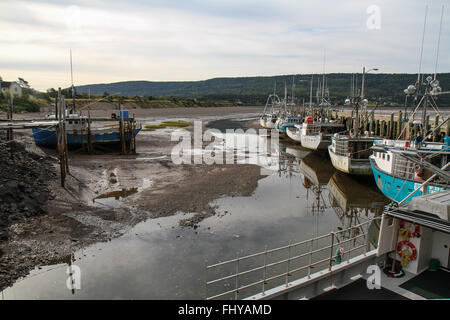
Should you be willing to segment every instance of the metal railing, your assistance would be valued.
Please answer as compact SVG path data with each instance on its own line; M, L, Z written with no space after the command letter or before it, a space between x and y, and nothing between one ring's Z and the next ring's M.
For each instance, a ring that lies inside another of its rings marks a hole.
M303 241L268 250L266 246L264 251L240 257L238 253L234 259L210 265L205 262L206 269L205 290L206 299L209 300L228 297L238 300L244 291L249 291L244 298L258 293L265 294L266 290L284 284L287 288L291 281L304 277L311 278L311 272L317 270L316 272L327 270L331 271L333 263L349 263L352 256L366 254L369 249L368 226L365 231L363 227L369 225L374 221L382 218L376 217L352 227ZM207 280L211 272L215 272L215 279ZM335 249L343 251L339 255ZM358 253L354 253L358 250L362 251ZM215 292L209 295L211 291Z
M415 164L409 160L405 159L399 155L395 154L391 155L394 156L393 163L393 167L392 171L394 176L400 177L404 179L411 180L415 179L414 178L414 168Z

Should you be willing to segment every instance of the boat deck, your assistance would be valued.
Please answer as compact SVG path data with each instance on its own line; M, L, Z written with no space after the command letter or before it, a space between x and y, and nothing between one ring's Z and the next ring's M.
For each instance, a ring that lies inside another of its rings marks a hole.
M312 299L313 300L415 300L438 299L450 299L450 288L447 283L450 283L450 273L442 270L432 271L427 270L418 275L406 272L404 276L400 278L392 278L381 272L381 289L375 289L369 290L367 287L367 277L361 278L341 288L323 294Z
M390 290L383 288L376 290L369 290L367 287L366 280L360 279L340 289L328 292L321 295L310 300L407 300L409 299Z

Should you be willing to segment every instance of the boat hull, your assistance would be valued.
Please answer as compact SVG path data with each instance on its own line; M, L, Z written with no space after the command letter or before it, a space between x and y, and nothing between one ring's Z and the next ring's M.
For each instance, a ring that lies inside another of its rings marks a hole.
M372 159L370 159L370 163L375 181L378 187L383 194L390 199L396 202L400 202L408 196L412 192L422 184L421 182L394 177L386 173L379 169ZM430 184L424 188L426 188L426 194L443 191L445 189L441 186ZM415 194L404 202L409 202L414 197L423 195L423 189L419 189Z
M286 135L291 139L296 142L301 142L301 130L299 129L293 128L295 127L291 127L286 129Z
M264 128L266 128L266 120L265 122L264 118L260 118L260 126Z
M330 142L331 141L326 141L322 140L321 135L301 135L301 145L305 148L312 150L326 150Z
M338 170L345 173L355 175L363 175L368 176L372 175L372 168L369 159L352 159L347 156L338 155L333 152L332 145L329 145L328 149L331 161L333 166Z
M34 139L36 144L40 145L44 145L55 146L57 142L55 130L41 129L33 128L32 130ZM101 143L115 143L120 142L120 133L117 131L101 132L101 131L97 133L92 132L91 137L92 143L96 144ZM76 145L80 145L89 141L87 135L82 135L77 133L73 133L67 132L67 143L69 146ZM135 129L135 136L139 133L140 129ZM126 132L125 134L128 139L130 133Z

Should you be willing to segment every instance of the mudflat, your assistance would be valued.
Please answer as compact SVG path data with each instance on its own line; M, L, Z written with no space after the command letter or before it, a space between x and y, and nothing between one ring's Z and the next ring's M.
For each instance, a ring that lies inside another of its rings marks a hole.
M12 285L17 279L26 275L34 268L53 263L70 261L71 255L74 251L100 241L108 241L121 235L138 223L151 218L178 214L180 226L196 228L201 220L216 214L215 209L210 203L221 196L251 195L262 177L260 167L249 164L175 165L171 159L171 149L178 143L171 140L171 133L177 128L167 128L154 131L141 131L137 137L137 155L122 155L116 151L105 153L99 150L90 155L73 149L69 155L70 173L66 179L65 189L60 186L59 171L55 150L37 147L34 143L30 130L14 131L15 138L21 148L16 146L14 150L21 150L22 154L16 161L26 161L30 157L39 163L45 163L45 172L39 175L39 183L33 186L26 179L20 189L22 197L3 199L1 208L18 208L18 214L6 224L2 224L0 244L0 290ZM168 120L180 116L207 119L202 125L213 119L242 115L257 116L262 108L242 107L228 108L184 108L144 110L140 116L151 117L164 117ZM33 211L23 207L22 202L30 196L40 198L36 202L37 209ZM43 114L19 114L13 118L37 118ZM111 110L97 110L97 116L104 116ZM246 127L256 127L256 121L248 121ZM192 125L184 129L192 132ZM5 210L4 215L10 215Z

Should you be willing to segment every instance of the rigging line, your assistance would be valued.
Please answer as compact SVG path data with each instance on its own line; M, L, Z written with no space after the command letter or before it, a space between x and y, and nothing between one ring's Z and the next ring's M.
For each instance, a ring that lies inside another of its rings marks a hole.
M421 100L414 110L410 116L408 113L408 119L412 119L410 120L414 121L414 116L416 112L420 106L422 102L425 97L424 95ZM398 137L397 140L399 140L401 135L402 135L405 130L406 130L407 126L404 126L403 130L402 131Z
M423 30L422 39L422 43L420 52L419 65L418 77L417 82L419 82L419 88L420 86L422 81L420 80L422 64L423 52L424 43L426 26L428 9L428 3L425 8L425 14Z
M71 77L72 93L72 98L74 94L73 89L73 75L72 60L72 51L70 47L70 63L71 73Z
M442 26L444 11L444 5L442 5L441 17L440 24L438 39L438 41L436 57L435 67L434 80L436 80L437 70L439 54L440 46L440 42L441 36Z

